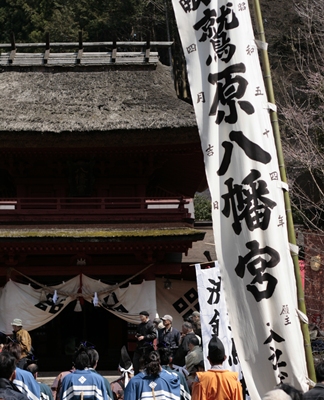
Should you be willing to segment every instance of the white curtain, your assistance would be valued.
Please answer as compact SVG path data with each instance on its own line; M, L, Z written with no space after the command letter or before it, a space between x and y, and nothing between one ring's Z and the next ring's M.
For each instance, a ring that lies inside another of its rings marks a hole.
M99 300L99 305L112 313L130 323L139 324L139 312L144 310L148 311L152 319L156 316L156 302L155 281L144 281L143 283L134 285L130 284L125 288L120 288L105 284L101 282L82 275L80 281L80 276L75 277L70 280L59 285L45 287L41 289L35 289L30 285L17 283L11 280L0 290L0 331L9 335L12 331L11 323L15 317L22 320L24 328L30 331L39 327L45 324L57 316L68 304L79 296L78 292L81 290L83 296L86 301L93 302L94 293L96 292ZM57 299L54 305L53 298L56 289ZM79 286L82 281L82 287Z

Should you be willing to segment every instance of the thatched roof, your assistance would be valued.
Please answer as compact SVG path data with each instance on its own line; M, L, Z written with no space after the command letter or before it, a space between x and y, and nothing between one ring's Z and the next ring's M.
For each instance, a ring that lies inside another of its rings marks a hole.
M59 72L49 69L43 72L35 71L23 71L19 72L6 69L0 73L0 132L98 132L120 130L145 130L169 128L194 128L196 124L193 107L177 98L171 76L171 69L158 63L156 69L137 70L133 68L127 68L112 70L93 71L86 69L82 71L65 71Z

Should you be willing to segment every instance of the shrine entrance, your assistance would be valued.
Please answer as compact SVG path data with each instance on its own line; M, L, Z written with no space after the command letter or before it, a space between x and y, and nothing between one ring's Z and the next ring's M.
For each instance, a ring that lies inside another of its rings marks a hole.
M74 351L79 346L81 342L87 341L93 344L98 352L100 357L98 367L98 371L114 371L118 369L120 354L120 350L123 345L127 345L128 335L128 326L127 322L100 307L94 307L92 304L85 301L80 312L74 311L76 303L72 302L56 317L48 323L37 329L30 331L33 346L35 350L35 356L38 361L40 371L63 371L71 368Z

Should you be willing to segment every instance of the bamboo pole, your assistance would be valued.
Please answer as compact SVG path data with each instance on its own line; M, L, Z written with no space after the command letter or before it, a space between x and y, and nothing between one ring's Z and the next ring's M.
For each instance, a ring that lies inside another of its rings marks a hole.
M281 180L285 183L287 183L287 179L282 148L280 134L277 112L271 110L270 115L277 152ZM269 59L267 50L261 49L261 55L263 76L269 102L275 104L275 100L271 75ZM301 327L304 339L304 344L308 374L310 379L316 382L315 372L309 332L307 324L301 321ZM298 303L298 309L306 315L306 309L302 284L300 273L298 254L292 252L292 256L296 280ZM284 197L287 220L287 227L289 243L296 245L296 239L292 214L290 199L288 191L284 190ZM258 38L262 42L266 42L260 5L259 0L253 0L253 4L254 8Z

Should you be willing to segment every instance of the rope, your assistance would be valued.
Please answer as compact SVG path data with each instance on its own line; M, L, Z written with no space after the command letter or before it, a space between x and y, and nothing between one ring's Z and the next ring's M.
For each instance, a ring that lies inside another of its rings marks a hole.
M109 290L105 289L99 292L97 292L98 295L111 293L115 290L119 288L121 286L127 283L142 273L146 270L154 265L154 263L153 263L140 270L140 271L124 281L120 283L115 285L114 287ZM19 271L14 268L10 268L10 272L13 271L19 274L24 277L31 282L35 283L36 285L50 293L54 294L55 289L52 289L52 288L42 284L31 278ZM57 290L57 293L63 296L75 298L82 297L85 299L92 297L92 294L88 295L80 293L74 294L72 294L64 292Z

